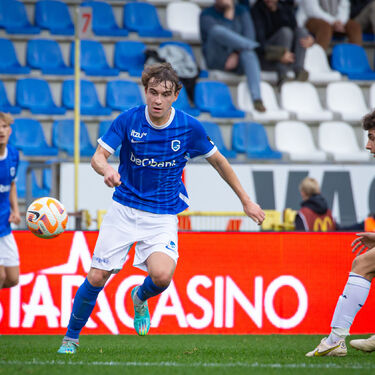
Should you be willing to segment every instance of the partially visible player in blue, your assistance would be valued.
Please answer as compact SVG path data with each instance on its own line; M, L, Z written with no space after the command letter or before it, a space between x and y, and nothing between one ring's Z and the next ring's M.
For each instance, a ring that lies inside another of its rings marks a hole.
M19 224L21 220L19 212L16 185L15 181L16 177L19 159L19 155L17 149L10 145L8 143L11 132L11 124L14 122L12 116L6 113L0 112L0 289L13 287L18 284L19 276L19 260L18 249L13 235L11 232L11 223Z
M206 158L235 192L243 204L244 212L258 224L263 222L265 215L259 205L252 202L240 183L231 166L208 137L199 121L183 112L172 107L178 96L181 86L178 77L170 64L164 63L146 67L142 75L142 80L145 90L146 104L126 111L117 117L106 134L98 140L99 145L91 161L92 166L96 172L104 177L104 181L107 186L116 188L113 197L113 202L102 223L94 252L91 268L85 281L77 291L66 335L58 353L75 353L78 345L80 331L86 323L94 307L98 295L111 275L121 269L131 246L136 242L134 266L149 272L143 284L134 288L131 294L135 310L134 325L137 335L146 335L150 327L150 318L147 303L148 299L161 293L168 287L172 279L178 258L177 225L177 214L188 207L188 196L181 178L183 169L189 159L200 156ZM119 171L114 170L107 160L121 144Z

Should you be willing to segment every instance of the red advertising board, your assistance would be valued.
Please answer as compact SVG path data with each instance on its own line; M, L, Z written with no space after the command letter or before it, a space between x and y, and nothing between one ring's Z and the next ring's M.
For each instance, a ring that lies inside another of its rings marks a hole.
M345 285L354 255L350 252L350 245L355 235L350 233L179 233L180 258L172 284L161 296L151 299L149 303L152 320L150 334L216 334L327 333L336 302ZM19 286L0 291L0 334L65 334L74 295L89 269L98 232L67 232L55 239L49 240L40 239L27 232L13 232L20 250L21 273ZM133 286L142 282L145 274L132 266L134 253L132 249L123 269L109 280L104 290L100 293L97 304L83 333L90 334L125 334L134 333L132 326L132 307L130 292ZM375 332L375 324L372 314L374 299L370 291L367 303L359 313L352 327L351 333Z

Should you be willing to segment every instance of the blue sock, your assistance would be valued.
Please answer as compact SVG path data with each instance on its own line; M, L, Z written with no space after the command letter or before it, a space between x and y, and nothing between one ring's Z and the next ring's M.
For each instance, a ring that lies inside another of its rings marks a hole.
M142 301L145 301L151 297L155 296L161 293L165 290L166 290L168 286L166 287L159 287L154 284L150 276L147 276L144 281L144 282L138 289L137 294L138 298Z
M86 278L83 284L79 288L75 296L71 315L67 330L66 337L74 339L78 339L80 332L85 325L94 307L99 293L104 287L95 287L90 284Z

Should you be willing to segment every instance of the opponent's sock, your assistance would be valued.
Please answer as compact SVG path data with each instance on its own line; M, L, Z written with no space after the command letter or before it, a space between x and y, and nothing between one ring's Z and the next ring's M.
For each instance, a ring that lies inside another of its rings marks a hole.
M165 290L166 290L168 286L166 287L159 287L155 285L150 276L147 276L144 281L142 285L138 288L136 295L142 303L148 299L161 293Z
M331 323L332 330L327 342L331 345L335 343L340 339L344 338L349 335L349 330L357 313L364 304L367 298L371 286L371 282L360 275L350 271L347 283L341 296L339 297Z
M84 283L80 286L75 296L74 300L73 307L70 319L67 332L65 338L69 340L74 341L74 338L78 340L80 332L85 325L94 307L99 293L104 287L95 287L90 284L86 278Z

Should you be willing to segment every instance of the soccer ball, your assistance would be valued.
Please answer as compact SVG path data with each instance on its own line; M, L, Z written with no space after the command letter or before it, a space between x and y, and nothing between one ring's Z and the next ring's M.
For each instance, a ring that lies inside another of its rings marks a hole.
M48 239L56 237L60 234L63 233L66 228L68 217L67 213L63 205L57 199L50 197L44 197L35 200L28 208L26 214L26 222L30 231L38 237Z

